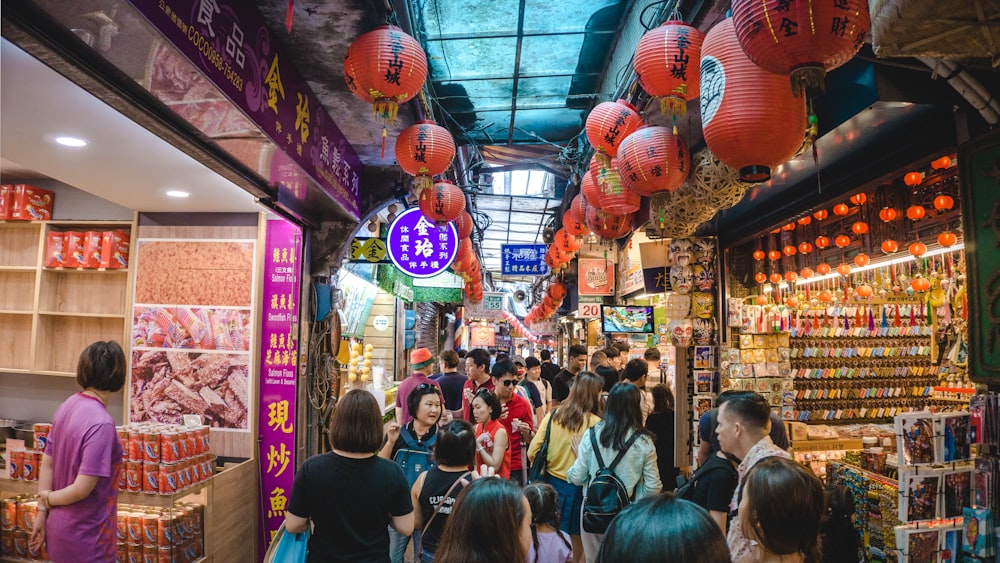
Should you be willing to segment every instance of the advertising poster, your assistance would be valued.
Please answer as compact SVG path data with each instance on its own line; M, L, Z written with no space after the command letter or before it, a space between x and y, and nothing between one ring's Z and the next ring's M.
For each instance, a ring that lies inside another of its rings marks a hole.
M615 266L613 261L596 258L579 258L579 278L578 289L579 295L600 295L605 296L614 294Z

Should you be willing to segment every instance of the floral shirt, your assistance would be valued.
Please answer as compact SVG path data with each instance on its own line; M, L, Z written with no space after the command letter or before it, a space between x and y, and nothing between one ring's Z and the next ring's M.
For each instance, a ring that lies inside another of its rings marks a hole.
M727 536L727 541L733 561L738 561L749 553L751 543L743 533L739 517L735 515L739 505L742 489L747 472L757 463L766 457L777 456L791 459L791 455L774 444L769 435L765 436L750 449L738 467L738 483L733 495L730 505L730 514L734 516L731 521Z

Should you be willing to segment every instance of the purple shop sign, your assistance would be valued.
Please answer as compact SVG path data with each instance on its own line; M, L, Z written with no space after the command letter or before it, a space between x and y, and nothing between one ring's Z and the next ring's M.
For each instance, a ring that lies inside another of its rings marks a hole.
M261 481L259 553L262 558L270 541L284 520L286 507L291 494L296 466L295 457L296 390L298 357L296 328L298 324L302 246L302 230L290 222L278 219L267 221L261 322L259 400L259 458Z
M459 243L457 231L452 222L442 226L436 225L425 217L419 209L415 207L402 212L389 227L386 242L389 259L401 272L415 278L426 278L440 274L451 265L457 254Z
M257 124L279 149L305 170L331 198L356 220L359 216L359 200L362 165L359 156L284 53L278 51L263 18L255 9L253 3L232 0L128 0L172 44L179 50L216 86Z

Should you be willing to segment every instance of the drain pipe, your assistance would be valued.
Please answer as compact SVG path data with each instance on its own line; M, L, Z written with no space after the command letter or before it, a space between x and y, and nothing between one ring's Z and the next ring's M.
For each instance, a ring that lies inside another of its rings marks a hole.
M974 77L955 63L947 60L928 57L915 57L931 69L935 77L941 77L973 107L981 114L983 118L991 127L1000 122L1000 102Z

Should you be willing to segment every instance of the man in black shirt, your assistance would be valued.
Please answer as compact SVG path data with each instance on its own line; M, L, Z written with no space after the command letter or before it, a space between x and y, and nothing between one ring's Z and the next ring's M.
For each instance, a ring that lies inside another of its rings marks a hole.
M552 357L551 353L547 348L540 351L541 365L541 377L548 381L551 385L560 370L560 366L552 362Z
M442 390L444 408L452 413L455 418L462 418L463 387L468 378L457 371L460 363L459 355L453 350L446 350L439 355L439 359L442 373L437 380Z
M576 375L586 367L587 353L587 349L585 345L575 344L570 347L568 355L566 368L559 372L554 379L552 386L553 396L553 408L563 401L565 401L569 394L569 389L573 382Z

